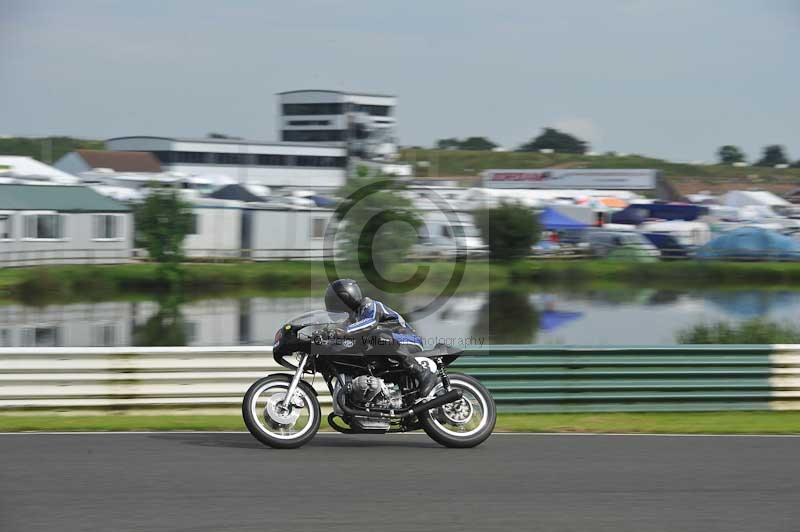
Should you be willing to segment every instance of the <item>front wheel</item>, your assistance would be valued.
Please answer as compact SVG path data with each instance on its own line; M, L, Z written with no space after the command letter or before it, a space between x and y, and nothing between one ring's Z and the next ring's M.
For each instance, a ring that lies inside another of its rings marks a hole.
M282 405L291 382L291 375L275 374L256 381L248 390L243 400L242 411L245 424L252 435L266 445L276 448L298 448L312 439L320 427L321 415L320 406L313 388L307 383L301 380L288 407Z
M496 422L496 407L494 401L489 392L477 379L464 374L452 373L449 377L452 389L459 389L462 393L462 398L438 408L431 409L420 414L419 419L425 432L435 441L447 447L464 448L477 446L490 436ZM431 392L431 396L440 395L444 393L443 385L439 384L435 390Z

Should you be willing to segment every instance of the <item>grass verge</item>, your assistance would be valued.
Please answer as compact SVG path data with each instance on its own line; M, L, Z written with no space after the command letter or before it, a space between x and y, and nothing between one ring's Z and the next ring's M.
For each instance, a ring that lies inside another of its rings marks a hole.
M630 283L678 282L680 286L716 286L750 284L784 284L789 285L800 281L800 263L792 262L740 262L706 261L656 262L648 263L619 260L530 260L517 262L510 267L509 276L514 281L529 282L533 283L567 281L624 281Z
M497 429L517 432L548 432L625 433L725 434L800 434L800 412L788 411L745 411L743 412L691 412L625 413L507 414L499 415Z
M169 289L158 277L156 263L134 263L121 265L69 266L56 266L0 269L0 301L4 298L34 305L66 301L70 302L114 299L163 293ZM182 291L194 298L247 291L276 295L298 295L319 294L328 282L323 262L318 261L276 261L259 263L187 263L183 265ZM508 283L508 266L484 261L469 261L458 288L463 291L487 290ZM407 282L419 267L424 274L425 282L416 291L438 293L453 275L454 265L448 262L418 262L398 265L394 272L398 282ZM359 278L358 273L342 269L341 275Z
M669 433L692 434L800 434L800 412L766 411L758 412L635 413L499 414L496 430L516 432L606 433ZM245 430L241 417L236 415L77 415L1 414L0 419L0 432L46 431L131 431L142 430L165 431L188 430L211 431Z
M157 274L158 265L150 263L103 266L51 266L0 270L0 294L27 302L59 300L81 300L145 292L156 294L167 288ZM326 286L324 271L321 263L285 261L281 262L234 264L184 264L183 288L189 293L213 293L248 288L281 291L289 289L308 289L318 286Z

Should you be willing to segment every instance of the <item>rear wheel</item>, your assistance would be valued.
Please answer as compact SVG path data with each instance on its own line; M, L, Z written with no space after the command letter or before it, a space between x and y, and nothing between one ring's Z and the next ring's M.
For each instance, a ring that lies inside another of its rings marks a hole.
M243 400L242 411L245 424L252 435L264 444L276 448L298 448L312 439L320 427L321 415L320 406L313 388L307 383L301 380L288 407L282 405L291 382L291 375L275 374L258 380L248 390Z
M440 407L429 410L420 414L419 419L425 432L435 441L447 447L465 448L477 446L490 436L496 422L496 409L494 401L489 392L477 379L467 375L452 373L449 377L452 390L456 389L462 391L462 398L458 400ZM429 396L443 395L444 387L440 384Z

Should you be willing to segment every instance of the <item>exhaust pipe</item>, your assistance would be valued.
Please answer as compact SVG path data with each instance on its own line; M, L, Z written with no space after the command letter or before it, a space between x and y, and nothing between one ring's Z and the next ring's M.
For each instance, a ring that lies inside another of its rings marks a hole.
M459 400L463 395L462 391L454 389L427 402L416 404L410 408L410 413L417 415L428 410L439 407L452 402Z
M336 398L340 407L345 414L352 416L356 416L387 419L390 418L404 418L417 415L428 410L442 406L460 399L463 394L461 390L452 390L444 394L424 403L419 403L405 409L396 410L391 413L381 410L369 410L357 409L350 407L345 404L345 399L342 393L337 394Z

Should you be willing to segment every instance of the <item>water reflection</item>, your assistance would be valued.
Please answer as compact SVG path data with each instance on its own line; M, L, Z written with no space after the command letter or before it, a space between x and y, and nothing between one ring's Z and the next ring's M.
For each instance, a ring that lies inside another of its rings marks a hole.
M188 339L196 336L193 322L186 322L181 307L182 300L177 296L171 295L158 300L158 310L142 323L134 323L132 334L134 346L186 346Z
M446 305L432 314L422 317L406 314L430 345L443 338L483 337L486 343L592 344L674 344L676 332L697 323L724 320L733 322L758 317L784 322L800 319L800 291L666 290L628 288L623 290L594 288L569 287L530 292L508 290L457 295ZM182 302L176 300L85 303L36 307L19 304L0 305L0 346L14 347L168 345L271 345L274 333L288 318L321 307L321 298L260 297L230 298ZM397 310L418 308L419 302L411 297L390 302Z
M708 300L721 309L725 313L747 319L757 318L782 309L789 312L796 303L797 293L782 291L761 292L755 291L747 291L743 292L730 292L712 293L707 296Z
M489 292L486 297L486 301L477 313L471 331L472 337L484 338L486 344L521 344L534 343L539 323L539 315L531 300L529 293L505 289Z

